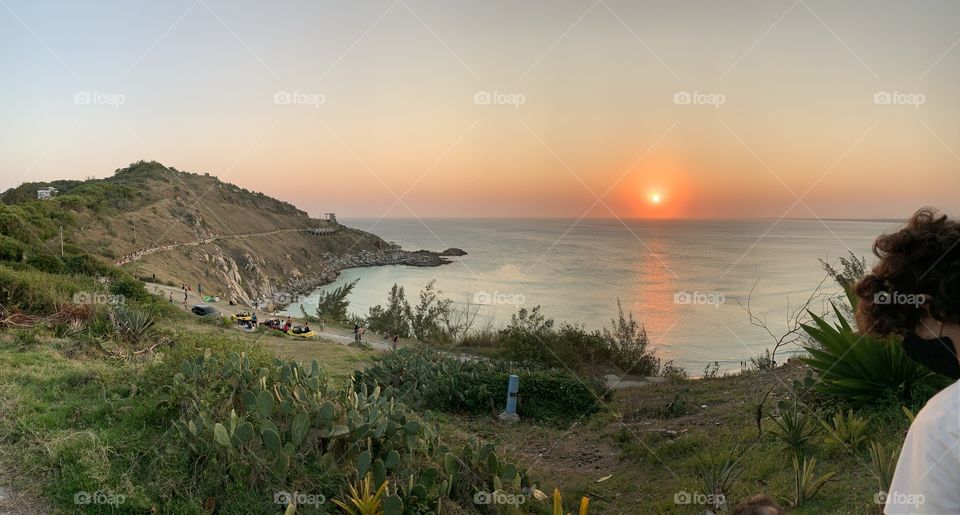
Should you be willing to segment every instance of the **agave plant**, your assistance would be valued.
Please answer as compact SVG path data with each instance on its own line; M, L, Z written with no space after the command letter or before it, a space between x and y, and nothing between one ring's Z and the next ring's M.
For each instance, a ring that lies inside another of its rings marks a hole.
M85 320L76 318L70 320L60 328L61 335L64 337L71 338L76 337L85 332L87 328L87 324Z
M893 476L899 453L899 449L894 448L891 452L887 453L883 446L873 440L870 445L870 452L872 468L873 473L878 482L879 492L888 492Z
M784 450L790 451L796 456L804 455L812 440L818 435L820 427L813 415L801 408L800 404L796 402L791 407L781 400L778 404L780 414L776 417L771 416L774 425L771 431L783 444Z
M382 515L384 512L382 507L384 494L386 493L388 482L384 481L374 492L373 487L372 473L368 472L356 488L352 483L348 485L350 493L346 502L334 498L333 502L345 513L351 515Z
M846 414L842 411L838 411L829 422L825 421L819 421L825 430L825 440L828 445L845 448L853 451L859 449L866 442L868 437L867 432L870 420L855 414L852 408Z
M136 343L150 336L153 332L153 327L156 321L154 316L144 311L119 305L113 312L112 318L116 332L132 343Z
M792 461L795 474L795 489L793 499L784 499L790 506L795 507L801 506L808 501L812 500L823 486L834 477L835 472L830 472L815 478L816 459L812 457L804 459L802 465L795 454Z
M698 456L698 463L696 471L705 492L712 494L714 508L722 509L726 503L726 499L733 485L743 471L743 467L738 464L740 455L735 447L725 454L711 454L706 457Z
M815 340L817 344L804 347L811 356L799 358L818 372L818 379L813 389L817 392L837 398L854 407L870 404L896 397L907 401L911 400L919 385L931 379L932 373L913 361L903 352L897 337L878 338L867 334L857 334L837 307L832 305L837 321L834 326L810 312L814 325L804 325L803 329Z

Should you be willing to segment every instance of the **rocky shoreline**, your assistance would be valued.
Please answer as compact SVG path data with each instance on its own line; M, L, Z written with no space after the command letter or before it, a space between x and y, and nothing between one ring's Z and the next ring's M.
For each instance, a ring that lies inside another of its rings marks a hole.
M344 269L396 265L420 267L435 267L453 263L447 256L462 256L468 254L461 249L453 248L440 252L425 250L409 251L394 248L386 251L376 251L362 250L358 252L339 256L327 252L322 256L323 270L315 274L287 279L286 291L275 291L269 296L257 300L273 305L280 310L285 309L290 305L298 302L303 297L312 293L317 289L335 281Z

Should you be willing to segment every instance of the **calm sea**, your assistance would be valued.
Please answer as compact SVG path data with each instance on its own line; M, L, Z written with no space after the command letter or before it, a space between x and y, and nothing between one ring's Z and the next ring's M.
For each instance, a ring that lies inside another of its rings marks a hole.
M540 305L542 312L558 321L576 322L591 329L609 326L619 300L644 324L660 358L674 361L698 376L706 363L719 362L724 370L739 370L739 363L773 346L765 331L752 326L742 306L753 288L751 306L754 312L767 318L772 331L785 330L788 309L805 301L826 275L818 259L834 262L851 251L872 261L870 247L877 235L896 227L896 223L864 221L770 220L708 221L588 220L526 219L382 219L343 219L346 225L371 231L410 250L458 247L470 253L450 265L434 268L395 266L346 270L328 289L359 278L359 282L350 298L352 313L363 314L373 305L384 303L388 289L395 283L404 286L410 301L432 279L445 296L458 303L481 302L477 325L502 326L518 308ZM834 282L824 283L828 292L839 292ZM308 299L304 307L311 313L316 305Z

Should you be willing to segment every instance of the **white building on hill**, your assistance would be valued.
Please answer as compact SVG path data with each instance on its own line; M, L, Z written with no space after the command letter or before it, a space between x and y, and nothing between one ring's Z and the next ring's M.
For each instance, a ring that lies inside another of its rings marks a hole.
M58 189L51 187L42 188L37 190L37 197L39 200L43 200L51 198L58 194Z

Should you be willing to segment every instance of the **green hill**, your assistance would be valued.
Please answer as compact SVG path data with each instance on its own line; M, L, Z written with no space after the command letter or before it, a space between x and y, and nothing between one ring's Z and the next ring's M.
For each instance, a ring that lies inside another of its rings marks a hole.
M337 271L363 255L371 264L391 246L377 236L329 221L316 219L291 204L221 181L212 175L183 172L156 162L141 162L119 169L109 178L80 181L55 181L48 183L27 183L0 194L0 259L25 262L45 271L60 271L70 259L84 259L88 268L118 262L133 275L173 284L203 285L204 291L246 303L251 299L305 291L335 278ZM59 194L49 200L37 200L36 189L49 186L59 189ZM317 235L309 229L320 229L331 234ZM60 227L63 231L63 251L61 256Z

